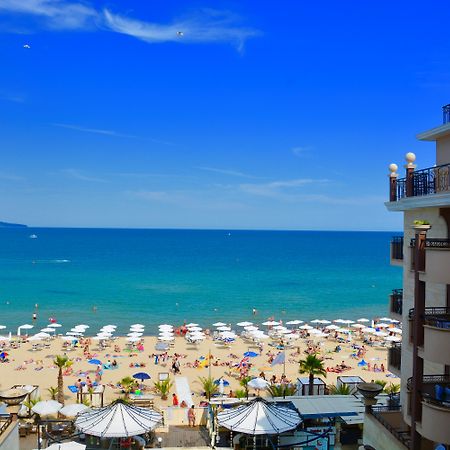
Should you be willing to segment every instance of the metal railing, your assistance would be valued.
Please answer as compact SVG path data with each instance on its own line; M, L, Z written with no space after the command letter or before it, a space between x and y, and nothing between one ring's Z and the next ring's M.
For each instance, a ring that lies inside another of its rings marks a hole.
M450 191L450 164L445 164L443 165L437 166L415 171L411 174L412 180L412 197L421 196ZM397 179L397 200L407 197L406 192L407 177Z
M4 415L0 415L0 435L5 431L12 422L12 417L8 414Z
M450 408L450 398L447 399L446 388L450 388L450 375L441 374L443 375L424 375L422 379L422 388L420 393L423 400L427 402L435 404L445 408ZM407 388L410 392L412 388L412 377L407 380ZM442 388L440 393L437 388L439 386Z
M393 236L391 239L391 259L396 260L403 260L404 257L403 252L403 248L404 240L403 236Z
M394 289L391 294L390 297L390 311L397 314L402 315L403 299L403 289Z
M449 104L442 107L443 115L443 124L450 123L450 104Z
M411 447L410 434L409 430L401 430L397 428L390 424L388 420L385 419L384 414L391 412L401 412L401 406L373 406L370 411L370 414L382 425L398 440L407 448L410 449Z
M388 349L388 365L393 367L397 369L397 370L401 370L401 344L397 344L395 345L394 345Z

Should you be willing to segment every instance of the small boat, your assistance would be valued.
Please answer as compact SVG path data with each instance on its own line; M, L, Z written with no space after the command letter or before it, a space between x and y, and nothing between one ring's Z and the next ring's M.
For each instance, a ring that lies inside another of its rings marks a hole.
M28 237L31 239L36 239L39 237L35 234L32 234Z

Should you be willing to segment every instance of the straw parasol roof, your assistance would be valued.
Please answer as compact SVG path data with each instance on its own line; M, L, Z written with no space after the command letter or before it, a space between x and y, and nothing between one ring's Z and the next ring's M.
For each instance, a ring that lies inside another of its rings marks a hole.
M270 402L259 397L254 400L246 404L218 413L218 424L234 432L239 432L252 435L276 435L296 428L302 420L296 410Z
M127 404L122 401L118 401L106 407L95 409L79 414L75 422L75 427L85 434L100 437L112 438L127 437L143 434L155 428L162 420L162 415L154 410L135 406Z

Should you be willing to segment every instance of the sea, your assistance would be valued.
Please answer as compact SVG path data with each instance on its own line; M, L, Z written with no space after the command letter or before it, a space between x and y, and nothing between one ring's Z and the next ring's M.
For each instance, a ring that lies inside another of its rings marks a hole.
M261 322L272 316L277 320L350 319L379 317L388 314L388 297L392 289L402 287L402 269L389 265L389 240L394 233L384 232L264 231L210 230L29 228L0 228L0 324L7 327L0 332L14 331L19 325L30 323L39 331L53 318L64 326L63 331L81 323L89 325L93 335L102 325L115 324L118 334L125 334L132 323L143 323L148 334L156 332L157 324L168 323L178 325L184 322L195 322L206 328L216 321L234 324L239 321Z

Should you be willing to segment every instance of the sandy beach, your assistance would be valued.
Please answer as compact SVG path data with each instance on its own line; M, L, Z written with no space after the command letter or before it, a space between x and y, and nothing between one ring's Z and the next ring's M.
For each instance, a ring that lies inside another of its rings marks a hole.
M262 371L268 381L274 374L279 381L284 369L283 363L272 367L268 359L275 357L279 352L275 346L271 346L269 340L262 344L262 352L256 345L240 337L228 346L209 337L197 344L188 343L184 337L176 336L168 351L168 358L165 363L160 359L156 365L154 355L164 353L154 350L158 337L146 336L142 338L139 352L135 347L130 350L124 337L119 337L113 340L107 348L100 349L97 342L92 342L89 349L89 354L85 354L83 346L77 347L69 351L63 347L63 339L56 337L46 342L48 346L33 351L33 342L22 342L19 348L11 348L8 344L5 350L8 354L8 362L0 363L0 390L5 390L16 384L31 385L39 385L41 399L50 399L49 387L57 385L58 370L53 363L54 356L66 354L73 362L70 372L64 376L65 393L66 403L76 402L76 394L70 392L67 386L74 385L79 378L85 383L88 376L94 382L97 365L89 364L88 360L93 358L102 361L102 374L100 383L105 386L105 404L122 395L121 390L115 386L122 378L140 372L147 372L152 378L144 382L145 390L150 393L153 383L157 381L160 373L169 373L174 385L167 401L163 401L155 394L155 406L161 407L171 405L171 394L176 391L176 380L186 377L191 391L193 403L197 405L204 399L199 378L210 375L216 379L223 377L231 384L225 388L225 394L240 388L239 381L239 370L231 367L242 361L244 353L248 351L257 352L258 356L248 359L251 364L249 376L258 377ZM314 339L320 350L318 355L323 358L325 367L332 369L342 364L349 368L341 372L328 372L324 380L327 385L335 384L339 375L359 376L366 381L377 380L399 383L399 379L387 371L373 371L374 365L387 367L387 348L379 345L370 346L366 345L364 359L372 370L358 365L361 358L355 358L355 350L350 343L337 343L331 336L327 338ZM305 358L310 338L297 338L285 352L285 372L288 380L295 384L298 377L307 377L298 373L299 360ZM180 374L174 375L171 370L173 354L179 355ZM115 360L118 366L113 369L105 369L103 365ZM200 361L212 354L211 368ZM352 344L360 347L364 342L354 338ZM339 352L334 352L338 344L341 348ZM193 367L200 362L200 367ZM263 391L261 395L269 395Z

